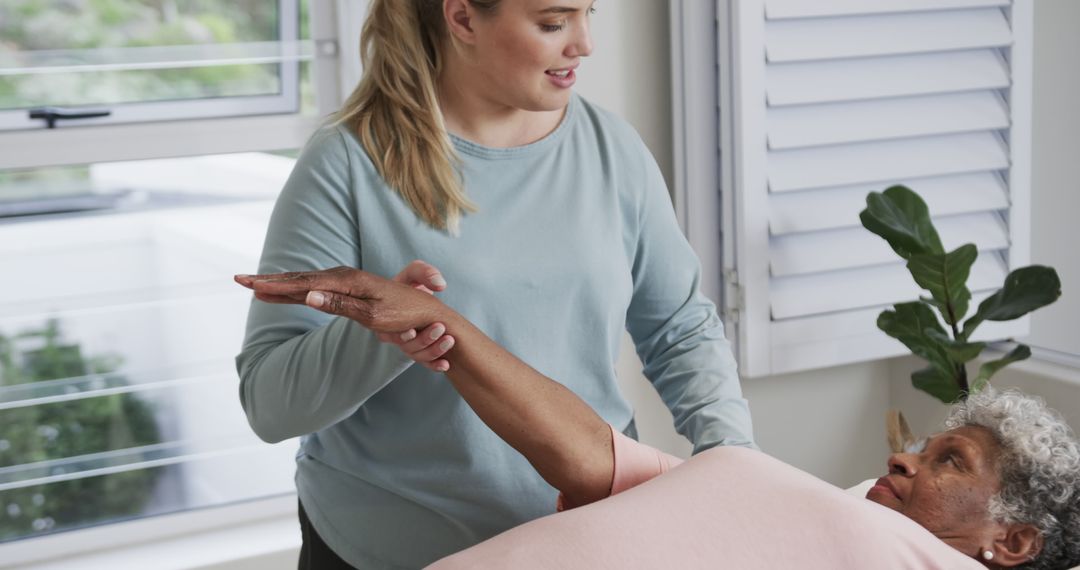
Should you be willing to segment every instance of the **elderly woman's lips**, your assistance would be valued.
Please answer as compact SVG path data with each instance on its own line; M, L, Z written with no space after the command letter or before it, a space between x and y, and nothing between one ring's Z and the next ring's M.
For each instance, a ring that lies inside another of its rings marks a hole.
M895 499L900 500L899 494L893 484L886 478L882 476L868 492L867 496L875 493L884 495Z

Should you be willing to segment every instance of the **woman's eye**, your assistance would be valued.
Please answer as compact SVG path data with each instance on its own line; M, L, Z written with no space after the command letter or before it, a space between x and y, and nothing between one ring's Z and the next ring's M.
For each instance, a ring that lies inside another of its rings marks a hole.
M561 23L559 24L541 24L540 26L543 31L548 32L557 32L562 30L565 26L565 24Z

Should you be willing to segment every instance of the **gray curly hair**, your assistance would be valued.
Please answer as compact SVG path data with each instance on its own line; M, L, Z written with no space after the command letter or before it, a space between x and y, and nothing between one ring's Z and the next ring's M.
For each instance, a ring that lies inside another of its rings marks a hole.
M1041 398L1030 396L1014 389L997 391L989 387L952 407L946 420L946 429L968 426L985 427L995 436L1002 450L998 468L1002 486L1000 492L990 500L989 510L994 519L1009 524L1031 524L1040 530L1043 540L1042 550L1034 559L1019 567L1031 570L1045 570L1070 568L1080 563L1080 447L1072 431L1059 414L1048 408Z

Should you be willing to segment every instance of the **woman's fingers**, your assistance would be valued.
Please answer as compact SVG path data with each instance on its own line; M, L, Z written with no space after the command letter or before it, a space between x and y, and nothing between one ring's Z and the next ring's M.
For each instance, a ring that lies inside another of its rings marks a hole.
M407 354L411 355L429 347L442 337L446 331L446 327L440 323L434 323L418 333L415 330L411 331L415 334L403 333L400 338L404 341L400 345L402 350ZM410 335L411 337L406 340Z
M381 342L395 345L416 362L434 371L445 372L451 367L448 360L441 358L453 345L454 339L447 335L443 335L429 341L424 341L417 350L412 350L415 346L409 347L410 342L420 337L424 333L418 333L414 328L402 333L377 333L377 337ZM446 342L448 338L450 343L446 348L442 347ZM431 330L434 326L424 330ZM429 332L427 338L431 338Z
M429 293L436 291L441 291L445 289L447 284L444 278L439 270L433 266L421 260L415 260L405 267L393 280L410 285Z
M447 372L450 368L450 364L448 360L444 359L438 359L431 362L421 362L420 364L433 371L438 372Z
M414 360L435 371L444 372L448 370L450 366L449 361L440 357L447 353L455 344L455 338L449 335L443 335L436 342L424 349L410 355Z

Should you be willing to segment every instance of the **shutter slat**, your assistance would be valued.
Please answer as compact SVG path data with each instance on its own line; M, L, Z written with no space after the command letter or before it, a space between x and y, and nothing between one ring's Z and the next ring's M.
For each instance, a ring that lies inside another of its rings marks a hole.
M977 7L1008 6L1011 0L812 0L766 0L766 18L770 20L879 13L899 13L917 11L927 11Z
M865 183L886 180L925 177L1002 169L1009 167L1008 153L1002 141L993 132L978 133L919 138L772 152L768 156L769 164L768 183L770 191L777 192Z
M770 239L770 266L772 276L778 277L855 268L865 266L891 263L897 259L896 254L883 239L861 227L791 235ZM974 243L980 251L1003 249L1009 246L1008 231L1002 220L994 213L989 212L936 219L935 224L947 252L965 243Z
M1008 46L1013 38L1003 12L997 8L975 10L791 20L771 22L766 26L766 58L771 63L907 54Z
M983 211L1004 210L1009 207L1007 189L1001 177L991 172L942 177L848 186L803 192L776 193L770 196L770 235L781 235L791 233L860 226L858 215L865 207L867 194L873 191L880 192L894 184L905 184L920 194L936 217Z
M854 309L872 307L915 299L924 292L915 284L905 266L897 264L775 279L770 282L771 315L774 320L804 317ZM972 268L968 283L971 291L981 291L1002 286L1006 274L1005 267L1000 257L995 254L984 254L979 256Z
M891 308L891 303L862 309L774 322L772 344L776 346L805 344L807 339L820 338L824 331L842 331L842 336L870 335L875 336L884 334L876 327L877 317L882 310ZM996 291L996 287L973 293L966 316L970 317L982 301ZM977 330L973 339L1005 338L1005 336L987 335L991 328L1004 322L985 321ZM892 340L900 349L905 350L898 341Z
M1007 106L998 94L992 91L966 93L805 106L782 107L770 110L768 117L768 140L770 148L776 150L813 146L985 130L1004 129L1010 125Z
M1010 84L1007 64L995 48L977 50L846 60L772 64L766 69L766 91L768 105L775 106L820 103L1004 88Z

